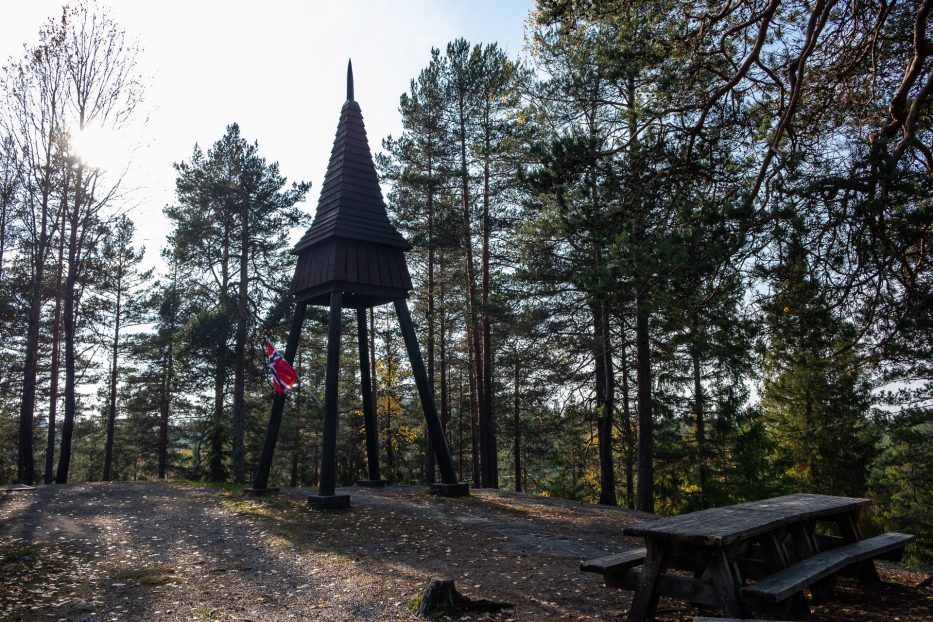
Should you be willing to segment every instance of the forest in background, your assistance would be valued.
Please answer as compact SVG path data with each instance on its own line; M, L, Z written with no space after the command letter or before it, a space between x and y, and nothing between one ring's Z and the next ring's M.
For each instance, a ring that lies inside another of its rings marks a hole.
M415 247L408 257L419 337L458 474L475 487L504 488L669 514L793 491L872 497L875 526L919 535L914 562L933 561L933 308L931 258L933 175L931 0L917 2L757 0L699 5L678 0L597 3L541 0L526 24L527 49L514 59L494 44L452 40L444 49L426 50L424 68L399 100L404 132L372 143L392 220ZM72 140L85 127L129 124L144 94L134 49L119 26L95 5L78 4L49 21L24 55L3 67L0 87L0 481L24 483L167 478L249 481L257 464L273 395L261 343L266 335L283 345L291 312L287 291L295 265L285 234L307 228L311 217L296 206L310 193L309 183L288 181L234 122L214 144L176 163L176 202L163 208L173 227L160 251L166 269L146 272L119 178L83 162ZM387 306L369 314L383 475L397 482L433 482L436 473L396 321ZM318 472L327 313L310 307L295 365L302 383L288 401L271 481L314 486ZM353 332L343 336L337 477L349 485L367 474Z

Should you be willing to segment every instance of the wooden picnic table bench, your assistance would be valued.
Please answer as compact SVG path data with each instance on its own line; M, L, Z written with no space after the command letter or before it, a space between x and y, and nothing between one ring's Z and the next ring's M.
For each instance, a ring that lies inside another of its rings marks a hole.
M806 613L809 607L802 590L809 588L816 600L830 597L837 574L850 573L864 582L878 581L873 559L898 557L915 536L891 533L863 540L859 524L860 509L871 501L867 499L798 493L776 498L701 511L661 519L626 528L624 534L644 538L646 547L584 562L580 570L602 574L607 586L635 590L628 620L634 622L653 618L660 595L669 596L719 608L727 617L738 618L763 612ZM838 535L816 534L817 522L832 526Z

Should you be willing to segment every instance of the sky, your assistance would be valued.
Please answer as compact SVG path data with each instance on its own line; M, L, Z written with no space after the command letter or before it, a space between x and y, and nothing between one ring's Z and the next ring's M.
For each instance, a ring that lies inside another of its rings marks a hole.
M132 190L124 201L137 225L137 242L147 247L147 265L156 265L170 226L161 209L174 200L174 163L189 159L196 142L205 149L222 136L228 123L237 122L245 139L258 142L261 156L276 162L289 181L310 181L313 187L301 207L314 214L346 89L346 63L352 57L356 99L361 105L371 150L378 153L383 137L401 133L398 99L430 59L431 47L443 48L454 38L463 37L472 43L497 43L513 58L522 52L524 24L534 0L276 0L272 1L204 0L116 1L100 3L142 49L137 62L146 86L144 103L137 111L141 126L120 139L90 138L89 150L96 149L102 166L117 166L133 154L125 185ZM61 14L61 2L0 0L0 64L23 55L23 45L36 42L40 26L49 18ZM289 232L289 240L296 240L303 231Z

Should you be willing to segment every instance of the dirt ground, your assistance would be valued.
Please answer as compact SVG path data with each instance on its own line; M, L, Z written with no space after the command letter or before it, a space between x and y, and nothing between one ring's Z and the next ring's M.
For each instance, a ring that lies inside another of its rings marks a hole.
M451 577L463 595L514 604L499 614L463 614L459 620L625 620L632 593L606 588L598 576L579 572L579 561L635 547L637 543L622 536L622 528L651 517L623 510L489 490L473 490L470 499L436 499L419 487L337 490L352 495L351 510L323 513L305 507L310 490L286 489L276 498L253 499L236 492L182 484L152 483L118 483L42 487L0 495L0 620L237 620L242 621L329 620L415 620L411 605L432 578ZM843 578L832 603L814 608L813 621L933 620L933 591L927 574L882 564L883 584L865 587ZM662 598L657 619L665 622L715 614Z

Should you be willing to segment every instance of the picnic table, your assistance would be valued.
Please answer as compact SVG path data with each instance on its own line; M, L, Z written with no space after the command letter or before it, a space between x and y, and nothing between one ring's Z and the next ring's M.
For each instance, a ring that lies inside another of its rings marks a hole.
M889 533L863 540L858 518L868 499L800 493L764 500L716 508L661 519L626 528L624 534L645 539L645 547L581 563L581 570L603 574L607 586L635 590L628 621L637 622L653 618L660 595L719 608L727 617L736 618L763 613L808 613L808 605L802 590L809 588L814 599L830 598L836 577L843 572L866 582L878 581L874 558L899 559L905 546L916 538L912 535Z

